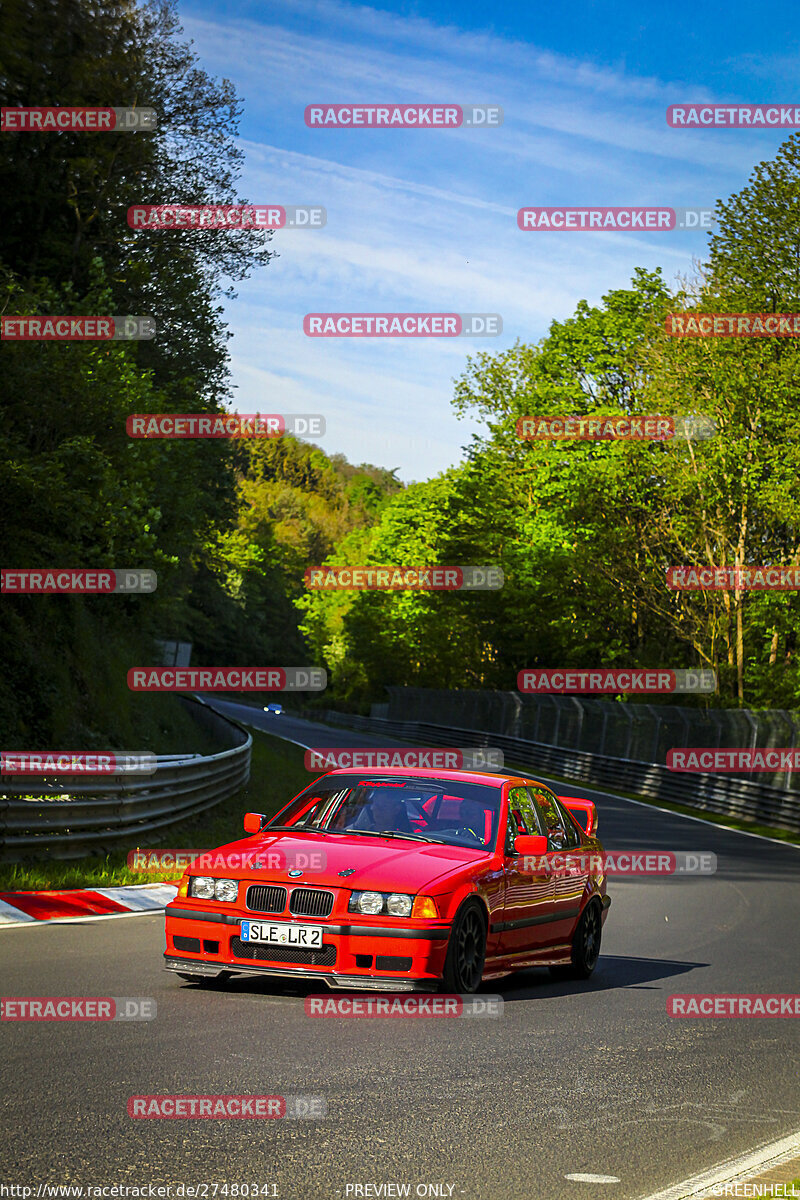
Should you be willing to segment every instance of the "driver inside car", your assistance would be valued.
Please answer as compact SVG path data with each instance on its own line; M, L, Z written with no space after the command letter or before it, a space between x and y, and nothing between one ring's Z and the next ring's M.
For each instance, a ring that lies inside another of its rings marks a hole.
M485 841L485 810L482 805L471 799L463 799L460 807L458 821L459 827L468 831L483 845Z
M387 788L377 788L372 791L369 803L363 807L356 818L348 824L347 828L367 830L377 832L384 831L406 833L413 832L402 798L397 789Z

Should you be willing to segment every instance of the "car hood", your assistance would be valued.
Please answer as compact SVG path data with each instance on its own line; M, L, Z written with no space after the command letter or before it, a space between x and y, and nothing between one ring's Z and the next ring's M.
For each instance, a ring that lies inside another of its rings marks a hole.
M288 869L302 870L302 875L295 877L298 882L354 890L402 891L417 895L442 876L490 859L489 852L462 847L375 837L338 835L330 836L281 833L272 836L260 834L220 848L214 855L231 857L230 875L252 881L289 881ZM238 856L244 856L243 861L251 865L243 866Z

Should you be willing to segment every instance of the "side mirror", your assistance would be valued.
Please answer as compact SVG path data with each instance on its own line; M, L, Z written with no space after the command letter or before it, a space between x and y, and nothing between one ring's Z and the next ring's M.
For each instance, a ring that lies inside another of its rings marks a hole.
M254 813L246 813L244 819L244 832L251 834L260 832L262 823L265 819L264 814Z
M548 838L542 835L519 835L515 838L514 845L514 854L525 857L537 857L547 853L548 849Z

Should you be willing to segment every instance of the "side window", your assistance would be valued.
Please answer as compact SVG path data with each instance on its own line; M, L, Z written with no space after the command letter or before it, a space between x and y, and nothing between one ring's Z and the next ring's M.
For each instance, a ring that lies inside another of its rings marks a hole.
M540 832L535 812L535 808L528 791L524 786L510 789L508 798L509 812L515 821L516 833L536 835Z
M557 797L554 797L555 802L562 816L564 825L567 833L567 847L572 848L581 845L582 839L582 832L575 827L575 822L569 812Z
M509 807L508 816L508 820L506 832L505 851L507 855L514 855L514 842L517 835L520 831L515 818L513 810Z
M571 828L568 830L554 796L543 788L530 787L530 791L537 807L543 828L542 832L547 835L553 849L563 849L577 844L575 830Z
M330 803L331 797L329 793L321 797L317 796L307 809L294 820L288 823L295 825L314 826L319 824L322 816L328 808Z

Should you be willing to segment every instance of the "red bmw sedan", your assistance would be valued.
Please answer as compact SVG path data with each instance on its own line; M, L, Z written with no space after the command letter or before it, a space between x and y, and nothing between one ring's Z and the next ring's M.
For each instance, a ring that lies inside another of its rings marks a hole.
M545 785L513 775L395 768L366 773L335 769L319 778L270 819L250 812L243 822L248 837L195 860L184 874L175 901L166 908L166 967L189 981L205 982L241 972L321 980L333 988L473 992L483 983L529 967L547 966L556 974L586 979L596 966L609 903L593 802L557 796Z

